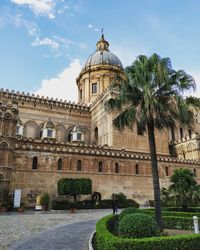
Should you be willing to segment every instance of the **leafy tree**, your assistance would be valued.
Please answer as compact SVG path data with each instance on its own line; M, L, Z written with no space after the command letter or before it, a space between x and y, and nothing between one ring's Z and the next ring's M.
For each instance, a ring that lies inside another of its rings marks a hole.
M162 205L165 206L169 206L173 207L177 205L176 200L176 199L175 195L171 192L170 192L168 188L163 187L161 190L161 197Z
M79 195L84 195L91 194L92 192L92 182L90 179L80 178L74 179L76 178L63 178L58 181L58 193L61 195L69 195L73 197L75 203L77 199L78 194Z
M126 202L127 200L127 198L125 194L121 192L120 193L116 193L118 194L114 193L112 194L111 197L112 199L116 198L118 202Z
M157 159L155 137L155 129L162 130L166 128L174 128L177 122L190 126L193 121L193 113L190 109L191 105L195 107L200 107L200 102L198 98L188 97L190 98L184 98L182 94L184 90L188 90L195 87L195 82L193 78L182 70L175 71L172 67L171 62L169 58L162 58L156 54L154 54L148 58L147 56L141 55L135 60L131 66L125 69L126 80L123 80L118 77L115 81L113 85L115 96L109 99L105 104L107 110L118 111L119 113L113 121L114 126L121 130L125 128L126 126L132 128L135 123L141 129L147 128L148 137L151 160L154 193L155 207L155 213L157 224L161 230L163 227L161 209L159 177Z
M168 187L169 193L175 194L174 195L177 201L182 207L183 211L187 211L188 205L188 203L192 201L200 198L199 187L195 178L194 174L188 169L185 169L181 168L175 170L173 175L170 177L170 181L173 183Z

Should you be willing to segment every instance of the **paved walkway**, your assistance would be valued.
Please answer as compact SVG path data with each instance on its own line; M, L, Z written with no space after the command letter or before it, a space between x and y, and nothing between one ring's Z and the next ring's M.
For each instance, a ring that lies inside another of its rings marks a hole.
M52 229L42 232L38 234L38 233L31 237L23 241L21 241L9 248L9 250L65 250L84 250L88 249L88 243L89 237L94 230L95 228L96 220L89 220L91 221L86 221L63 226L58 226Z

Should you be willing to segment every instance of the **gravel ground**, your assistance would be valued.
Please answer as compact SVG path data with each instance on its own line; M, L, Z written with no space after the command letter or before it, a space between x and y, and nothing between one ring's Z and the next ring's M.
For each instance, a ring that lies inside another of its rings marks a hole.
M62 212L52 212L54 211L46 212L26 212L22 214L16 213L8 213L0 215L0 250L5 249L9 246L13 245L17 241L27 238L31 236L35 233L43 231L54 227L58 225L65 225L90 220L99 219L104 216L111 213L111 210L82 210L75 213L76 214L71 214L66 211Z

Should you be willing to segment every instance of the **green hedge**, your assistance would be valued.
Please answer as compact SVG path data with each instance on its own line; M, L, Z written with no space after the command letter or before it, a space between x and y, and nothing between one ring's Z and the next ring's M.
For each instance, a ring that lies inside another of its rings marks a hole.
M188 230L192 230L193 228L193 220L192 218L182 217L178 217L172 216L174 217L168 216L163 216L163 218L164 228L173 229Z
M164 207L163 210L166 211L181 212L183 212L182 208L180 207ZM187 210L187 212L199 212L200 214L200 207L188 207Z
M163 217L162 215L164 226L164 228L178 229L183 230L189 230L193 229L193 217L194 215L200 218L200 214L199 213L177 212L171 212L163 211ZM141 210L143 212L154 217L154 211L147 210L143 209L144 210ZM138 211L140 212L140 210Z
M180 250L199 250L200 242L200 234L183 235L177 236L167 236L157 237L138 239L132 239L116 237L112 233L108 231L107 226L109 221L112 217L112 214L103 218L97 222L96 229L96 238L97 250L142 250Z
M64 200L53 200L52 203L52 209L55 210L66 210L70 208L70 201Z
M180 212L166 211L162 211L162 215L164 216L168 216L183 217L188 217L193 218L191 217L196 216L200 218L200 213L196 212ZM154 214L154 210L150 209L140 209L139 212L143 212L145 213L153 216Z
M76 208L79 209L112 209L112 200L110 199L104 199L106 200L101 200L99 204L95 204L95 200L89 200L77 201L76 204ZM64 200L56 200L56 199L52 201L52 209L57 210L64 210L69 209L70 203L70 201ZM128 199L123 202L121 202L118 204L118 208L124 208L132 206L133 207L139 207L139 204L133 200L129 199Z

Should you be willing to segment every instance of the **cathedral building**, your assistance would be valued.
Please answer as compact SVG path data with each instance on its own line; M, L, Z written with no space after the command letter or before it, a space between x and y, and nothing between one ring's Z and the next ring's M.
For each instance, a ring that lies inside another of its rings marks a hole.
M109 87L116 75L125 78L123 67L120 59L109 50L109 44L102 35L96 46L95 52L88 57L76 81L78 92L78 103L24 93L0 89L0 200L4 189L12 193L17 189L22 189L22 198L27 204L33 192L41 193L47 192L54 198L57 194L57 181L63 177L74 178L91 178L93 192L100 192L103 198L110 198L111 194L122 192L129 198L134 199L140 203L153 198L153 190L148 138L145 130L141 131L135 124L132 131L127 128L122 133L113 126L112 121L116 114L106 111L104 103L115 94ZM190 168L200 182L200 139L199 135L200 127L200 114L195 113L196 120L194 128L187 130L181 127L177 128L176 131L156 131L156 143L158 158L160 182L161 186L168 186L170 177L174 169L182 167Z

